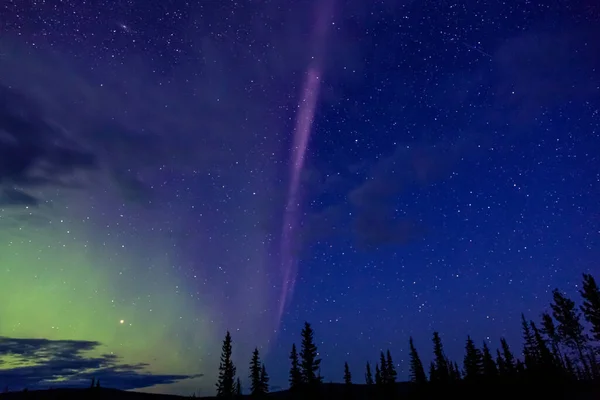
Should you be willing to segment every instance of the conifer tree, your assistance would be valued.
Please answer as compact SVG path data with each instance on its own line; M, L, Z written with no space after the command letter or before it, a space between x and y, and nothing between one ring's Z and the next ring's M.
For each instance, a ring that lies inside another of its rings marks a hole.
M507 376L513 376L516 371L516 364L515 359L505 338L501 338L502 357L504 369Z
M583 274L583 288L580 292L584 302L581 308L585 318L591 325L592 338L597 341L600 341L600 290L594 278L589 274Z
M234 395L240 397L238 396L242 396L242 390L241 381L239 377L236 380L236 382L234 390Z
M507 370L505 361L499 349L496 350L497 355L496 359L496 363L498 367L498 371L499 375L504 377L508 375L508 371Z
M371 370L370 364L368 361L366 364L365 381L365 383L368 385L373 385L374 383L373 376Z
M261 375L261 364L258 347L253 352L252 358L250 364L249 372L250 384L250 394L254 396L260 395L262 394Z
M438 332L434 332L433 335L434 355L435 371L435 379L440 382L448 382L449 378L449 368L448 364L447 359L444 352L442 343Z
M413 342L413 338L411 336L409 340L410 352L410 379L413 383L420 384L426 383L427 379L422 362L416 349Z
M217 397L229 397L233 396L235 388L235 380L236 368L233 363L232 358L232 339L229 331L227 331L226 336L223 342L219 370L219 374L217 384Z
M380 369L381 383L386 385L389 381L389 376L387 368L387 362L385 358L385 354L382 350L380 353L380 361L379 366L380 364Z
M96 386L95 387L99 389L101 386L100 387L100 382L99 378L96 382Z
M537 359L536 365L546 374L556 372L556 366L555 359L547 345L546 341L543 337L540 331L532 320L530 323L532 333L535 343Z
M488 379L495 379L498 375L498 369L496 364L492 356L489 348L486 342L484 340L482 350L482 365L483 375Z
M547 338L550 343L553 355L556 360L557 364L561 366L562 368L566 368L562 354L559 347L560 340L553 320L549 313L542 313L542 324L541 331Z
M473 340L468 335L465 347L464 365L465 379L470 380L474 380L478 378L482 373L482 369L483 365L482 356L481 352L476 347Z
M439 382L439 380L436 375L436 370L435 363L432 361L429 366L429 381L432 382Z
M352 383L352 378L351 373L349 369L349 366L347 362L345 362L344 365L344 374L343 379L344 377L344 383L347 385L351 385Z
M390 384L394 384L396 383L397 375L396 369L392 359L391 353L389 349L388 349L386 353L386 361L387 383Z
M375 374L375 384L379 386L380 385L383 383L382 377L381 370L378 363L376 363Z
M318 352L316 344L314 342L314 332L311 325L306 321L304 327L301 333L302 338L302 342L300 356L300 363L303 382L308 385L313 386L322 382L322 377L317 375L321 361L318 357Z
M92 377L90 388L94 388L95 386L95 377Z
M458 366L454 363L449 362L448 365L448 370L449 368L448 374L450 383L451 382L456 382L460 380L460 374Z
M584 332L584 328L580 321L580 315L576 310L574 301L565 296L557 288L553 292L553 301L551 305L554 319L557 321L557 332L561 340L567 347L576 352L583 368L583 373L589 377L589 370L588 363L585 356L584 351L587 344L587 338Z
M299 359L295 344L293 344L290 356L291 365L289 377L290 389L294 391L299 389L302 385L303 381L302 377L302 373L300 367Z
M260 375L260 379L261 389L262 394L268 394L270 390L269 385L269 381L270 379L268 374L266 370L266 367L264 363L262 363Z
M521 315L521 319L523 338L523 353L525 364L528 369L532 370L536 368L537 360L538 359L536 345L535 340L531 331L530 326L523 313Z

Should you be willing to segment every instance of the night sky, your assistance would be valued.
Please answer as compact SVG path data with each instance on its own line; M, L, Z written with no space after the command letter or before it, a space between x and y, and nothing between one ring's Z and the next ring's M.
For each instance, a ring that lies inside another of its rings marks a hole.
M461 362L467 334L496 348L504 335L516 351L520 345L520 312L535 320L548 307L555 286L575 297L583 271L598 276L600 251L600 9L595 0L543 1L413 1L309 0L275 1L91 0L5 0L0 3L0 337L0 385L28 388L84 384L96 375L105 386L189 395L213 393L221 342L227 329L233 334L235 361L245 384L252 348L260 347L275 388L287 386L288 354L306 319L314 325L326 382L342 380L344 360L360 380L366 361L376 361L380 350L390 348L402 379L408 379L408 339L411 334L427 366L431 356L431 332L440 331L449 357Z

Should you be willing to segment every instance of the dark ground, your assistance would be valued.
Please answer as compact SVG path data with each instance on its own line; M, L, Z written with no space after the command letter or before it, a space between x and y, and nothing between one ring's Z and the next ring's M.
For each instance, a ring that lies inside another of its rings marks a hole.
M569 387L559 386L532 387L531 385L486 385L463 387L456 386L443 388L429 389L415 393L410 384L406 383L397 383L397 396L378 395L365 385L353 385L349 388L342 384L324 384L320 395L305 395L293 394L287 391L270 393L266 398L273 399L287 399L296 400L307 399L340 400L346 399L350 400L405 399L418 399L459 398L463 400L468 399L499 399L514 400L518 399L541 400L559 399L572 400L585 400L600 399L600 384L596 383L584 384ZM0 394L0 400L23 400L27 399L52 400L77 400L81 399L116 400L177 400L191 398L191 396L183 396L152 394L117 390L113 389L97 388L99 389L56 389L12 392ZM202 397L202 399L214 399L214 397ZM240 398L251 398L246 395Z

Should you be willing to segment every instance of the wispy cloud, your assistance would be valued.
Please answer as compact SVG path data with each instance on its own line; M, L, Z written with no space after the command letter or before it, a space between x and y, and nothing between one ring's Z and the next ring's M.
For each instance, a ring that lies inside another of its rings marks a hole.
M59 340L0 337L0 385L14 389L28 388L32 389L54 387L84 387L88 386L92 378L99 379L104 387L127 390L149 387L159 384L168 384L187 379L202 376L198 375L153 374L146 371L147 364L122 364L116 354L106 354L98 356L90 356L89 353L98 349L102 344L96 341L74 340Z

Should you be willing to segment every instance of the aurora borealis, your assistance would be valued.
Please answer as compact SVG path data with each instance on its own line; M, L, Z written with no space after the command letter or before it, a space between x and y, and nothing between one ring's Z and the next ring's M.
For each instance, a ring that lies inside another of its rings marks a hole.
M464 5L446 2L330 0L274 2L199 2L139 0L0 2L0 384L16 388L88 385L92 375L111 387L188 395L213 393L221 342L227 329L232 332L234 360L243 381L253 348L259 346L275 388L286 387L289 350L306 319L314 325L326 381L340 381L345 360L358 377L362 365L388 346L398 363L399 379L407 378L408 336L412 335L426 363L431 331L440 331L450 358L462 353L465 335L492 343L502 336L517 347L521 311L535 319L546 307L554 286L575 294L582 272L597 273L599 255L599 158L600 104L597 9L587 0L548 5L477 1Z

